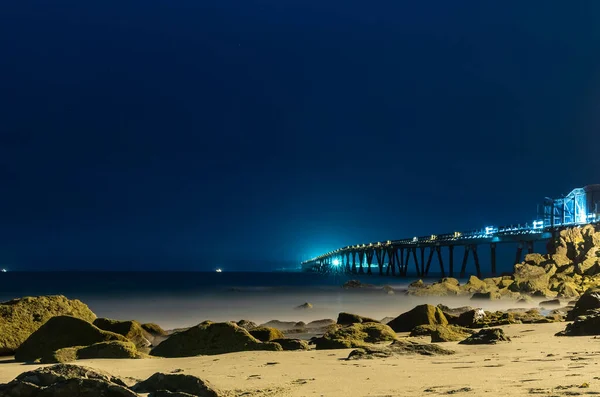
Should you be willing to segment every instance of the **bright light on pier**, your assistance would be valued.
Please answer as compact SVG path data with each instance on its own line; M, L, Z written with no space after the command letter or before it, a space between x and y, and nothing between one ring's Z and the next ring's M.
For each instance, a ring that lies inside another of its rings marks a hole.
M333 266L338 266L340 265L340 261L338 259L334 259L332 262Z

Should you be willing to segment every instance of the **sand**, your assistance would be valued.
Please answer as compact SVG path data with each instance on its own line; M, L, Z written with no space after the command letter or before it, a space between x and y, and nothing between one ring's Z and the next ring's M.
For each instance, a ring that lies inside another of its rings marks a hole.
M169 359L159 358L135 360L79 360L77 364L98 368L129 380L144 379L156 372L168 372L179 369L207 380L223 391L225 396L420 396L451 395L477 396L482 395L510 396L539 395L557 396L600 394L600 340L593 337L555 337L555 333L563 329L567 323L512 325L500 327L514 340L503 344L474 346L460 345L455 342L439 344L458 352L451 356L404 356L382 359L351 361L344 360L352 349L297 352L244 352L219 355ZM0 383L8 382L20 373L41 366L16 363L9 358L0 359Z

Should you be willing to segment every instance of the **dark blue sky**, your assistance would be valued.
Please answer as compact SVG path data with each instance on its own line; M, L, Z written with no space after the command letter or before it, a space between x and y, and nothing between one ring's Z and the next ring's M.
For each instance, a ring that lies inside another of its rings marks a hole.
M534 220L537 203L545 196L556 196L587 184L600 182L600 3L593 1L563 2L471 1L340 1L324 0L37 1L20 0L0 3L0 262L19 268L61 268L75 262L138 263L180 263L181 268L200 268L208 262L299 260L342 245Z

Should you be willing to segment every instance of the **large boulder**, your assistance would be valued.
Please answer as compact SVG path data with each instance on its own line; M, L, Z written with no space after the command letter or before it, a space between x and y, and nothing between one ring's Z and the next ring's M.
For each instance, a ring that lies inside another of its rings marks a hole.
M155 393L159 391L167 391L173 393L185 393L197 397L218 397L219 393L210 383L195 376L184 374L173 374L155 373L149 378L133 386L132 389L139 393Z
M57 316L52 318L26 339L16 351L15 358L18 361L34 361L43 357L48 357L55 351L66 347L83 346L87 346L102 342L111 341L129 341L121 335L111 332L102 330L87 321L75 317L67 316Z
M398 316L387 324L389 326L396 332L408 332L418 325L447 325L448 322L442 311L438 307L427 304L417 306L411 310Z
M284 338L284 333L279 330L275 328L267 327L257 327L248 331L251 335L257 339L262 342L268 342L277 339Z
M69 347L60 349L53 352L49 355L41 358L41 363L65 363L74 361L78 359L119 358L132 359L141 358L144 356L136 350L136 346L130 341L125 342L121 341L110 341L97 343L90 346L80 347Z
M16 350L27 338L53 316L67 315L79 318L89 322L95 321L96 316L85 304L78 300L71 300L61 295L53 296L27 297L6 302L0 303L0 356L7 355L12 355Z
M378 323L357 323L345 326L339 325L334 326L321 337L313 340L317 349L338 349L360 347L366 344L379 342L392 341L396 339L396 334L389 326Z
M280 344L284 351L301 350L309 350L309 345L307 341L298 339L293 339L284 338L280 339L276 339L270 342Z
M506 341L510 342L510 337L506 336L503 330L498 328L484 328L477 333L470 336L458 344L496 344L497 342Z
M578 316L585 315L588 311L596 309L600 309L600 289L588 289L577 301L574 308L567 314L567 321L571 321L575 320Z
M548 265L548 267L541 267L523 263L514 265L514 283L511 284L509 288L515 292L526 292L530 293L541 292L545 292L548 288L550 278L556 270L555 265Z
M414 328L413 329L410 334L411 337L422 336L431 336L431 343L440 342L460 341L475 332L466 328L454 325L421 325Z
M136 347L141 348L150 346L152 344L147 337L148 335L141 325L141 324L136 321L122 321L103 318L97 318L93 323L94 325L103 330L113 332L122 335L134 343Z
M483 322L486 316L486 312L482 309L478 308L476 309L469 310L460 314L458 318L453 324L458 325L464 327L474 327L479 324Z
M592 247L585 255L580 262L576 264L575 269L575 273L583 275L593 275L598 273L600 269L600 260L599 256L600 251L600 247Z
M420 296L454 296L459 295L463 292L461 288L458 284L458 280L451 278L445 278L437 282L430 285L422 285L413 283L409 285L409 288L407 292L409 295Z
M340 312L337 319L337 324L344 325L348 325L358 323L367 323L371 322L378 323L379 321L367 317L363 317L358 315L344 312Z
M560 332L555 335L560 336L579 336L596 335L600 335L600 310L596 310L587 313L589 314L578 316L573 323L567 324L565 330Z
M413 341L403 340L395 340L392 344L385 346L367 346L351 351L347 359L348 360L370 359L381 358L386 358L399 355L425 355L429 356L434 355L450 355L455 353L454 351L446 349L434 344L426 344Z
M233 323L215 323L207 321L186 330L172 335L167 339L151 350L150 355L164 357L187 357L201 355L210 355L241 351L259 350L276 351L281 351L282 347L278 344L274 343L265 343L261 342L250 334L246 329L240 327Z
M138 397L138 394L127 388L123 381L104 372L87 367L65 364L60 364L52 366L44 367L22 373L9 383L5 385L0 385L0 396L5 397L69 397L73 396L90 397Z

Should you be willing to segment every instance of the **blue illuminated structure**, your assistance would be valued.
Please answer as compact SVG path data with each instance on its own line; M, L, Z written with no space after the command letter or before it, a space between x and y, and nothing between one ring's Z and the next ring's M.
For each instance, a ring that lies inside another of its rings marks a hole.
M515 263L520 263L524 245L529 253L533 253L533 242L551 239L561 229L600 222L600 184L575 189L566 196L556 199L546 198L542 206L538 208L539 218L531 223L499 227L488 226L481 229L437 235L432 235L343 247L311 259L302 263L302 268L306 271L364 273L364 264L368 275L372 273L371 268L375 258L379 269L379 273L383 275L383 268L387 266L385 273L395 275L397 267L401 276L407 276L408 265L412 258L418 276L424 276L428 274L433 257L436 253L442 275L445 275L441 247L449 247L449 274L453 276L453 250L455 246L464 246L465 250L461 270L461 277L465 276L468 257L471 253L475 262L477 276L481 275L477 250L478 245L488 243L491 249L491 271L496 274L496 243L517 243L517 252ZM425 262L425 248L430 248L428 259ZM417 249L420 249L420 262L417 256Z

